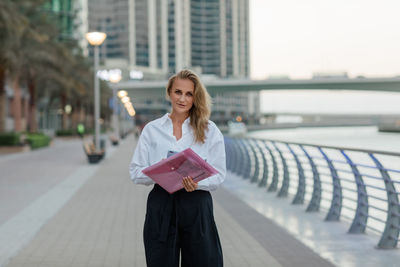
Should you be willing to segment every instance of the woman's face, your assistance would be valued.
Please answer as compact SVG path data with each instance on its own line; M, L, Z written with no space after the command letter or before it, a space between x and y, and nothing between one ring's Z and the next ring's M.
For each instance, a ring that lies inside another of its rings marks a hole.
M170 90L169 94L170 100L171 98L172 109L173 113L180 114L188 114L189 111L193 105L194 97L194 84L191 80L187 79L182 79L176 78Z

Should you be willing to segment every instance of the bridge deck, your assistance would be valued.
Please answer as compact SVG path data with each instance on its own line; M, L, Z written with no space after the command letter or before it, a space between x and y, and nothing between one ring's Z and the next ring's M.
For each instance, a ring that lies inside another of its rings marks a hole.
M393 78L355 78L351 79L345 78L332 78L312 79L290 80L292 79L262 80L234 79L230 80L223 79L221 80L205 80L204 83L208 90L213 93L244 91L277 90L283 89L286 90L297 90L301 89L314 90L328 89L341 90L381 91L399 92L400 84L400 77L395 77ZM131 91L136 95L139 93L145 95L154 94L159 94L164 92L167 81L124 81L115 85L116 88Z

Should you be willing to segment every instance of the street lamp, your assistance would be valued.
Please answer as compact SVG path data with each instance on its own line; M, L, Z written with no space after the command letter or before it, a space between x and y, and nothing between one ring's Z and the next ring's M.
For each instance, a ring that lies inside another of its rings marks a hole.
M110 72L109 79L110 82L114 84L112 87L113 93L113 118L114 138L115 138L117 142L119 138L119 124L117 112L118 99L117 96L117 89L115 85L117 83L122 79L121 71L119 69L118 71L114 71Z
M121 102L125 104L125 103L130 102L130 98L128 96L124 96L126 97L121 98Z
M118 96L121 98L125 97L126 95L127 97L127 92L125 90L121 90L118 92Z
M106 38L106 34L102 32L88 32L85 36L90 45L94 46L94 90L95 122L95 144L96 150L100 150L100 127L99 123L100 115L100 98L99 81L97 76L97 72L99 67L99 46L103 43Z
M125 108L122 108L121 110L121 114L123 119L122 120L122 136L125 136L126 132L125 129L126 121L126 117ZM122 99L128 98L129 99L127 91L123 90L119 90L117 94L121 101L122 103Z

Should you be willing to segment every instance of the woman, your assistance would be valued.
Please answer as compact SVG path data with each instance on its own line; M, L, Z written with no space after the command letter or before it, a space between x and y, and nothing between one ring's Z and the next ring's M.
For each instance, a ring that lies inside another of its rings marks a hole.
M148 197L146 215L144 227L144 241L147 266L178 267L180 258L182 267L194 266L211 267L218 267L223 266L222 250L213 215L212 197L209 191L215 190L223 181L226 173L225 158L225 150L223 136L214 123L209 120L211 99L207 91L196 74L189 70L183 70L170 78L166 90L167 96L171 102L172 108L171 113L148 123L144 128L138 142L130 167L130 175L134 183L148 185L155 184ZM172 152L179 152L189 147L215 168L219 173L197 183L193 181L191 177L182 177L183 189L174 193L170 194L141 172L143 169L160 161Z

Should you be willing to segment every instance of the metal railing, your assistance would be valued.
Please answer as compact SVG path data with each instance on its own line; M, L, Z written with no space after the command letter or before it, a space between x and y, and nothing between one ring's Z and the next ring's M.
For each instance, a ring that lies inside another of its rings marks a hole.
M354 234L365 233L366 229L380 234L380 239L376 248L396 248L399 239L400 225L400 207L398 195L400 194L400 153L393 153L387 152L316 145L258 139L225 137L228 170L265 188L270 192L277 192L278 197L294 196L291 204L306 204L306 212L327 211L326 221L350 220L351 225L348 232Z

